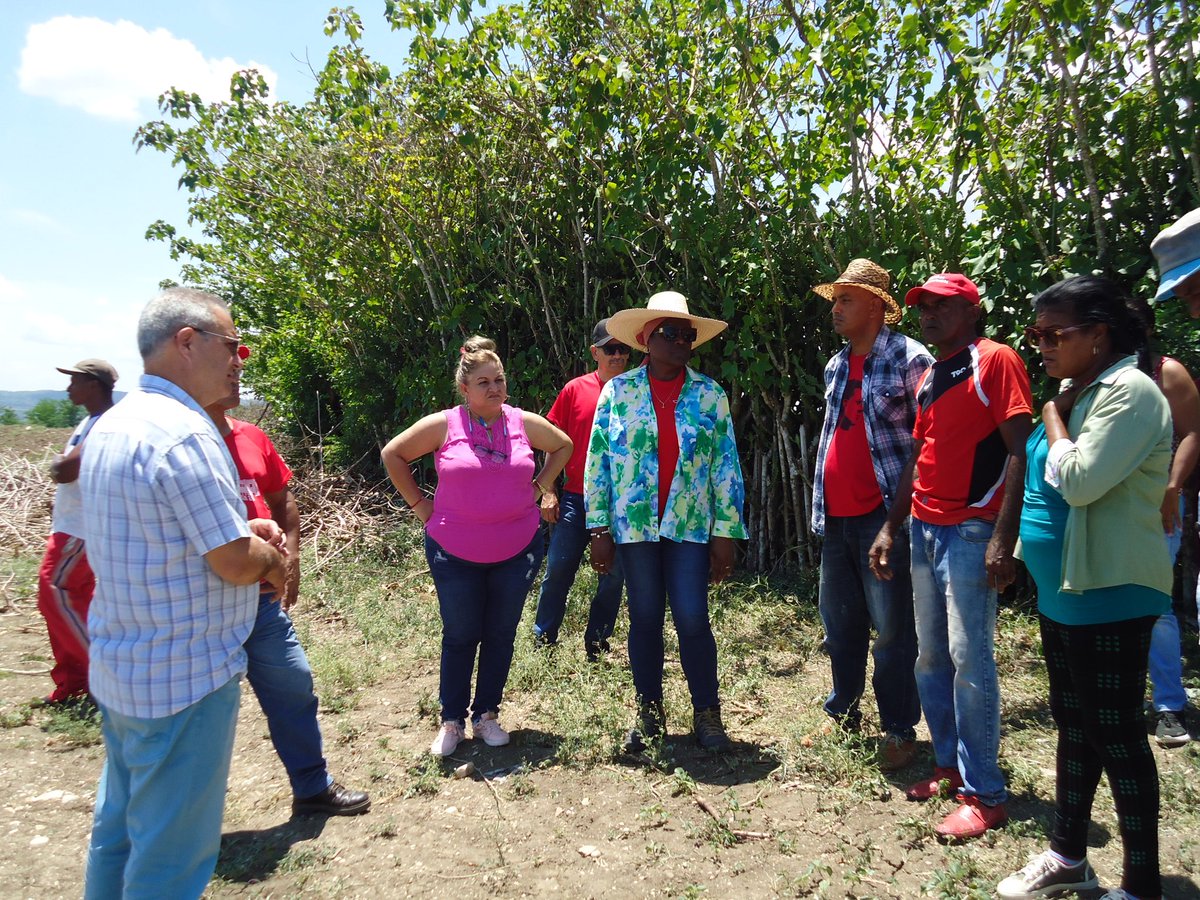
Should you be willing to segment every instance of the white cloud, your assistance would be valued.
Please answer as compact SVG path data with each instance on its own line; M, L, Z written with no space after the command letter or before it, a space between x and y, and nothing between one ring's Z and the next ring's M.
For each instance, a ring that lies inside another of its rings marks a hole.
M117 300L111 291L84 291L74 284L45 281L19 281L0 275L0 311L7 326L0 333L0 389L9 390L63 389L63 377L54 369L88 357L101 357L111 361L121 374L122 388L135 383L141 371L141 362L136 349L136 323L145 299Z
M30 95L49 98L62 105L81 109L93 116L124 122L141 122L154 115L157 97L171 86L197 93L206 100L228 99L230 74L239 69L256 68L274 91L279 77L272 69L254 61L239 62L229 58L207 58L194 44L161 28L151 31L126 20L111 22L92 17L59 16L29 27L18 73L20 89Z
M3 211L4 217L20 226L44 232L55 234L63 234L68 231L61 222L50 215L36 210L17 208L10 208Z

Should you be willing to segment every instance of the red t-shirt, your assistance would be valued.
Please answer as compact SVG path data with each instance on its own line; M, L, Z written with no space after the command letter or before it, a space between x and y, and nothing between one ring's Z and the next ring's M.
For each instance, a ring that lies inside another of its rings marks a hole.
M1001 506L1008 453L998 426L1015 415L1032 413L1031 383L1021 358L1011 347L981 338L949 358L937 360L927 372L917 393L918 408L913 437L922 442L914 477L913 516L936 526L958 524L970 518L995 519Z
M547 415L548 420L567 434L573 442L572 454L564 470L565 478L564 491L583 494L583 477L591 431L599 396L603 386L597 372L591 372L568 382L560 392Z
M850 354L849 371L837 424L825 454L824 487L826 514L839 517L861 516L871 512L881 505L883 500L874 471L863 417L862 382L866 354L858 355Z
M671 381L662 381L647 375L656 417L658 432L659 480L658 487L660 521L665 511L672 481L679 459L679 446L675 415L676 407L686 375L686 369Z
M236 465L239 477L239 494L246 505L248 518L272 518L270 507L266 502L264 495L285 489L293 473L280 456L269 438L262 430L251 424L227 417L232 430L224 439Z

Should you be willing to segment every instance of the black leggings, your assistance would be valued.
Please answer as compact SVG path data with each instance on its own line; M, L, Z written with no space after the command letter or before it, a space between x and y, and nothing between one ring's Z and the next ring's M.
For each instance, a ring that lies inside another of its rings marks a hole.
M1155 760L1147 739L1143 710L1150 638L1155 616L1102 624L1075 626L1060 624L1041 615L1041 634L1049 678L1050 708L1058 728L1056 807L1051 847L1062 855L1078 859L1086 856L1091 808L1102 770L1107 775L1113 795L1124 851L1123 889L1141 898L1161 896L1158 845L1159 786Z

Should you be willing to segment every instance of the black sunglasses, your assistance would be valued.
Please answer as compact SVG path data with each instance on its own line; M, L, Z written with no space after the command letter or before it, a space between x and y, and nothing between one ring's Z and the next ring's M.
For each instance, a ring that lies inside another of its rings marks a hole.
M601 346L600 348L606 356L621 355L627 355L631 352L630 347L619 343L609 343Z
M659 327L652 333L659 334L667 341L673 343L682 340L690 345L695 342L698 336L698 332L695 328L685 327L667 324Z
M1034 326L1027 326L1024 331L1024 338L1031 348L1037 349L1044 345L1050 349L1055 349L1060 345L1063 335L1088 327L1085 323L1079 325L1038 328Z

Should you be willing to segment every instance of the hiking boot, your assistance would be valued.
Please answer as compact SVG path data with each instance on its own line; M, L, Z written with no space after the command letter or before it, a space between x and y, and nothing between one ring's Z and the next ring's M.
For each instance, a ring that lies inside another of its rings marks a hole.
M640 753L646 750L648 743L660 739L666 735L666 719L664 707L661 701L652 701L638 704L638 723L627 732L623 747L624 752L629 754Z
M913 801L924 801L943 794L943 781L948 783L945 789L945 795L955 791L963 786L962 776L956 767L935 767L932 776L911 785L906 789L906 798Z
M1186 711L1159 711L1155 735L1156 742L1162 747L1176 747L1185 745L1191 740L1190 735L1186 726Z
M476 739L481 739L487 746L498 747L507 745L510 741L510 735L499 725L497 713L490 711L483 714L478 720L474 720L472 724L472 736Z
M917 752L917 745L915 740L905 738L895 734L888 734L884 739L880 748L880 769L884 772L894 772L905 768L911 764Z
M430 754L441 757L449 756L465 738L465 728L463 723L458 721L446 721L441 724L440 730L431 745Z
M959 840L977 837L989 830L1003 825L1008 819L1004 803L991 806L984 805L975 795L961 797L960 807L936 826L935 831L941 837L952 840Z
M709 750L727 750L731 743L722 724L719 707L714 706L705 709L695 710L693 719L695 740L703 748Z
M1001 881L997 887L997 895L1004 900L1025 900L1070 891L1083 891L1098 888L1098 880L1092 868L1086 859L1073 866L1069 866L1059 861L1049 850L1032 858L1023 869Z

